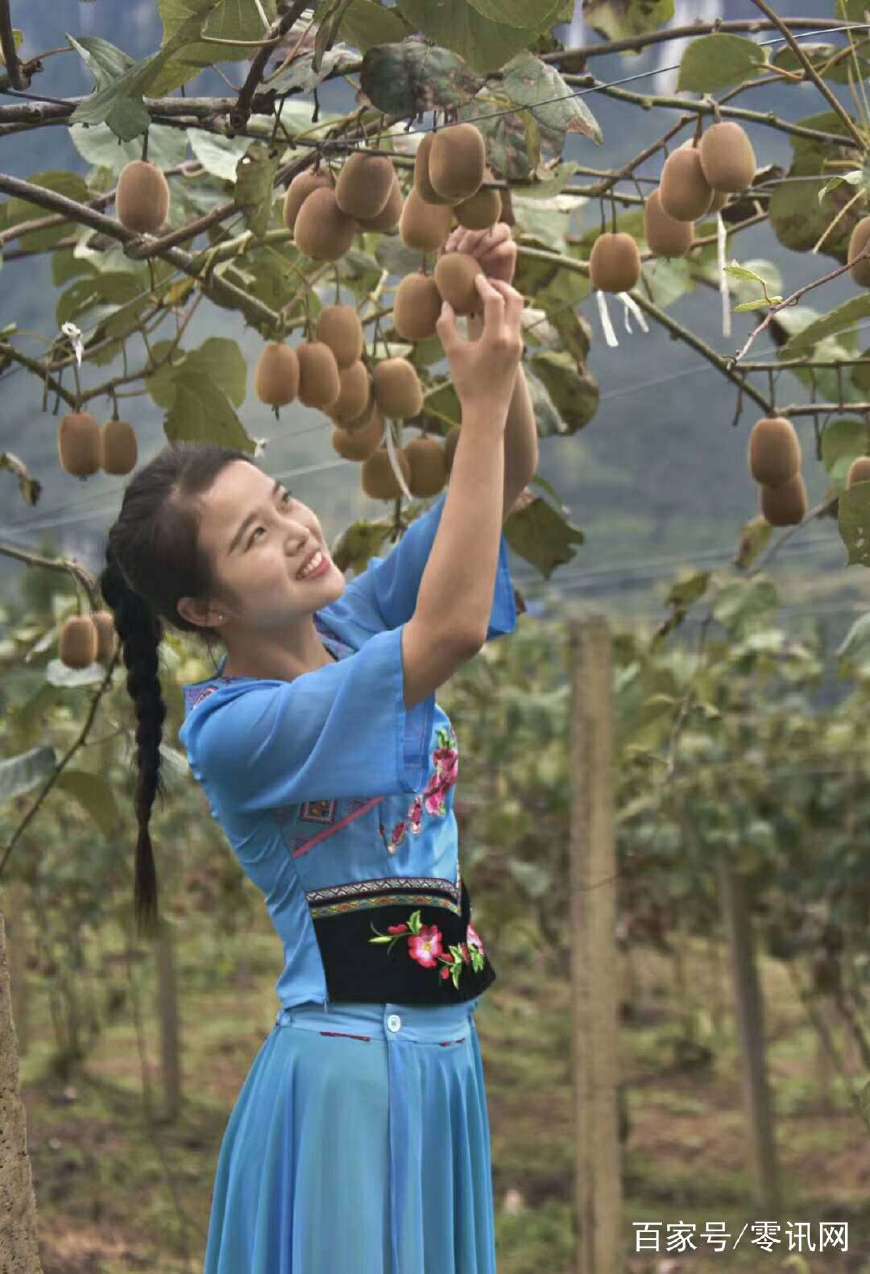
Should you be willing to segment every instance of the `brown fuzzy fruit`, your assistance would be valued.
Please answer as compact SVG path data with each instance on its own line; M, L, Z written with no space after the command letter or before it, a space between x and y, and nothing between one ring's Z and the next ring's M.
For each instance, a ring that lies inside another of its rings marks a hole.
M679 221L669 216L662 206L659 191L655 189L646 200L644 211L645 238L650 249L656 256L667 257L680 257L685 255L692 243L694 236L694 222Z
M802 451L800 441L794 426L788 418L777 416L758 420L750 434L748 449L748 461L750 473L756 482L774 488L790 482L799 471L802 463Z
M98 638L96 660L106 664L113 657L118 645L118 636L112 612L106 609L102 609L93 613L91 617L96 630Z
M373 384L375 397L379 407L386 417L408 420L418 415L423 408L423 391L416 369L406 358L396 357L384 360L375 367L373 374Z
M697 147L681 147L668 156L662 170L659 189L662 206L669 216L680 221L694 221L708 212L713 200L713 192L703 173Z
M135 160L125 165L119 175L115 195L115 209L118 220L126 228L134 232L155 234L168 216L170 201L170 190L167 180L159 167L149 161Z
M486 229L495 224L500 218L502 206L501 191L495 188L480 188L474 195L455 206L454 212L458 223L465 228L476 229ZM492 181L494 177L490 169L486 167L483 180Z
M90 666L96 660L98 648L98 631L90 615L71 616L63 625L59 639L59 657L64 665L73 669L82 669Z
M394 174L391 190L383 209L373 218L358 218L358 224L363 230L388 233L394 230L399 223L402 214L404 202L401 187L397 178Z
M698 148L700 162L706 182L714 191L733 193L744 191L752 184L756 170L756 158L752 144L745 130L734 121L722 121L707 128L702 135Z
M760 485L760 509L763 516L771 525L778 527L799 524L807 513L807 494L805 482L802 473L798 472L788 482L776 487Z
M628 291L636 285L640 277L641 263L638 247L632 236L626 233L608 233L604 232L595 241L589 258L590 282L593 289L615 293Z
M64 416L61 421L58 433L58 448L61 467L69 474L79 477L89 476L99 471L102 457L101 434L100 426L94 416L86 412L73 412Z
M479 261L468 253L448 252L439 257L434 273L434 279L442 300L447 300L457 315L467 315L482 309L481 297L475 285L475 279L482 269Z
M321 172L313 172L306 170L295 176L288 186L286 191L282 209L284 225L293 232L298 213L305 200L315 189L332 186L328 174Z
M847 490L857 483L870 480L870 456L860 456L855 458L851 464L847 475L846 482Z
M368 458L383 441L384 431L384 419L376 406L366 427L351 431L344 427L335 427L332 432L332 444L337 453L344 458L357 461L362 461Z
M354 219L363 218L372 218L382 211L389 197L395 175L395 171L389 158L379 155L373 155L364 151L356 151L347 158L340 171L336 185L335 193L338 206L345 215Z
M459 123L440 130L434 135L428 158L428 175L432 188L442 197L455 204L466 200L476 193L484 178L486 158L485 142L481 133L472 123Z
M421 199L429 203L439 205L451 205L453 201L440 195L432 186L429 176L428 163L434 137L433 133L426 133L423 138L416 153L414 175L414 187Z
M270 342L264 347L257 364L255 375L255 391L261 402L274 406L282 406L294 401L297 396L299 384L299 364L296 350L282 342Z
M442 299L434 278L418 273L412 273L403 278L396 291L394 303L394 323L396 331L403 340L415 342L433 336L436 332L436 323L441 311Z
M296 350L299 366L298 398L304 405L324 409L329 408L338 398L340 391L339 369L333 351L324 341L309 341L299 345Z
M345 214L338 205L335 192L330 186L313 190L305 199L296 218L295 227L295 242L299 250L310 259L335 261L350 248L357 230L356 222Z
M414 187L410 192L403 208L399 227L400 237L407 248L424 252L433 252L442 246L447 239L450 229L452 210L449 205L436 205L423 199Z
M339 375L340 383L340 392L338 397L329 409L328 414L332 419L340 424L352 422L366 410L371 397L371 382L367 368L361 360L357 360L347 368L341 370Z
M131 424L119 419L110 419L101 429L101 467L107 474L124 475L130 473L136 466L138 455L137 438Z
M870 255L860 257L861 253L870 248L870 216L866 216L856 224L851 235L848 250L848 261L851 267L850 274L854 282L863 287L870 287Z
M410 441L404 449L410 464L411 472L408 485L412 495L419 497L436 495L443 490L447 480L447 471L444 445L433 438L421 436Z
M386 447L379 447L362 463L361 482L365 494L375 499L394 499L403 494L392 468ZM410 477L410 463L402 447L396 447L397 461L407 485Z
M339 370L346 369L361 357L364 346L364 332L357 312L351 305L331 305L322 310L319 317L316 331L318 340L327 344L334 354Z

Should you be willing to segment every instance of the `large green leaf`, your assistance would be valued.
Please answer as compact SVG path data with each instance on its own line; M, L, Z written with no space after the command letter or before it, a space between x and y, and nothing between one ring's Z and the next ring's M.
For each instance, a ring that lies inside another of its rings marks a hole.
M352 45L363 52L377 45L400 42L409 31L409 27L398 10L387 9L372 0L353 0L342 16L339 29L341 36Z
M68 321L77 319L98 305L109 303L117 304L129 301L143 290L143 279L130 272L99 272L78 279L58 298L56 306L56 318L58 326Z
M512 181L517 180L524 181L539 176L542 167L541 138L536 115L530 110L514 110L512 100L500 91L492 92L487 90L459 109L458 118L473 120L485 139L488 163L496 175Z
M61 170L50 170L27 177L30 183L44 189L49 190L81 203L86 203L91 196L85 181L80 174ZM0 206L3 229L8 228L26 221L46 216L46 209L19 197L12 197ZM69 225L63 225L20 236L19 246L29 251L41 251L50 247L69 234Z
M365 54L360 73L360 87L371 103L382 112L399 116L415 117L425 111L459 106L469 101L483 84L483 77L472 71L463 59L449 49L431 46L419 40L413 39L398 43L391 43L370 48Z
M539 0L535 3L529 3L529 0L468 0L469 4L483 17L493 22L519 28L530 33L545 30L560 20L564 0Z
M534 355L531 360L532 365L547 389L570 433L574 433L588 424L597 411L600 393L597 380L589 371L581 372L571 355L563 351L547 351Z
M851 463L857 456L865 455L870 444L870 432L867 422L854 418L842 418L828 423L823 430L821 441L822 457L823 463L831 478L835 483L844 484Z
M192 372L206 376L222 389L236 406L241 406L246 397L247 365L238 343L230 338L214 336L206 339L202 346L188 353L185 365L185 374Z
M153 97L171 93L197 75L206 67L219 63L251 59L256 54L257 48L244 45L222 45L205 43L195 37L200 35L227 40L262 40L266 33L256 4L251 0L160 0L159 7L164 29L163 48L168 47L179 33L190 29L189 23L204 18L204 25L176 47L155 76L150 92ZM269 22L274 21L277 11L276 0L259 0Z
M250 144L238 162L234 193L235 204L243 210L245 222L256 238L262 238L268 228L274 195L274 182L278 164L278 154L265 142L255 141Z
M136 140L121 141L106 123L92 125L74 124L69 129L70 138L80 155L93 165L108 169L116 176L127 163L142 157L142 140L137 136ZM148 129L148 159L163 170L178 166L186 160L188 147L185 131L168 125L151 124Z
M168 441L213 442L255 453L255 441L249 437L226 395L208 375L183 369L174 381L174 399L163 424Z
M819 176L819 182L806 180L781 182L774 188L768 205L771 225L780 243L792 250L805 252L811 250L822 234L853 195L851 187L845 183L832 187L820 205L818 195L831 176L840 170L829 166L830 161L853 160L852 167L859 167L861 159L856 150L845 147L833 147L825 142L793 135L789 138L794 156L787 177ZM861 215L854 207L839 219L833 231L825 239L819 251L845 264L851 232ZM807 127L847 137L848 131L842 119L835 112L829 111L802 119L797 122Z
M812 350L816 343L825 337L848 331L853 325L870 316L870 293L854 297L805 327L790 339L781 351L782 357L791 358Z
M55 782L55 788L61 788L75 799L90 817L103 835L108 839L117 834L119 829L120 817L112 789L104 776L88 771L66 767Z
M753 79L766 64L765 49L754 41L727 33L720 32L695 39L688 46L682 56L677 86L678 90L689 90L703 93L714 91Z
M583 0L583 14L590 26L607 40L618 40L649 33L663 26L674 17L675 7L674 0Z
M584 99L571 90L556 69L525 50L510 61L503 71L502 91L515 104L534 108L533 113L537 121L545 158L551 160L561 158L566 133L578 133L601 145L603 136L599 125Z
M39 746L19 756L0 761L0 802L8 801L31 790L44 782L56 768L56 758L54 748L50 746Z
M569 522L560 508L555 507L537 495L523 508L511 516L505 528L505 536L511 548L537 568L545 578L549 579L556 567L572 561L577 553L572 546L585 542L585 536L581 529Z
M440 45L458 53L476 70L486 72L498 71L512 56L528 45L532 37L529 30L493 21L484 17L463 0L442 0L438 4L428 0L400 0L399 9L416 30L424 34Z
M838 500L838 524L842 540L848 552L847 566L857 563L870 567L870 483L860 481L840 494Z

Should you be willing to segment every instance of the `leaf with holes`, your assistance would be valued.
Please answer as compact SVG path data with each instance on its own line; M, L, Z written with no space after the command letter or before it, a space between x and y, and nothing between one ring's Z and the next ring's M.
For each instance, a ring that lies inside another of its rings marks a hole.
M400 43L390 43L369 49L364 56L360 73L360 87L373 106L384 113L413 118L426 111L458 107L470 100L485 82L463 59L449 49L431 46L414 38Z

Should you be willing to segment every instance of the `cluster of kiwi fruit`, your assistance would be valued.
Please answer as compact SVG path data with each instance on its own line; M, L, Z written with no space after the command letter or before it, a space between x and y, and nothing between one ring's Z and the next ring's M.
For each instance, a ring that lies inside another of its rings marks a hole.
M781 527L800 523L807 513L807 490L801 470L802 452L800 441L793 424L786 416L770 416L758 420L750 433L747 458L751 475L760 488L760 506L762 515L773 526Z
M63 416L58 431L58 447L60 464L64 471L74 476L85 478L100 470L115 475L129 474L137 464L138 451L136 435L131 423L118 419L111 419L102 427L92 413L76 411Z
M156 234L163 226L168 216L170 204L170 188L166 178L158 166L146 160L134 160L125 165L119 175L115 195L115 208L118 219L124 227L134 232Z
M95 660L107 665L117 650L118 637L111 611L104 609L88 615L77 615L66 620L62 627L59 638L59 657L64 665L72 669L88 668Z

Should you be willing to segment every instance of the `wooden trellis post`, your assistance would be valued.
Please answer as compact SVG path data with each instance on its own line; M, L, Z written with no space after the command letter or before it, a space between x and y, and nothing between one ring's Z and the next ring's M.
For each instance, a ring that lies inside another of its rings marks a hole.
M570 767L572 790L569 853L569 879L573 1005L572 1047L575 1072L576 1171L576 1209L579 1233L577 1274L620 1274L624 1267L621 1164L618 1117L619 966L615 935L616 860L613 809L613 744L612 651L609 627L603 615L568 622L569 665L571 670L571 710Z

